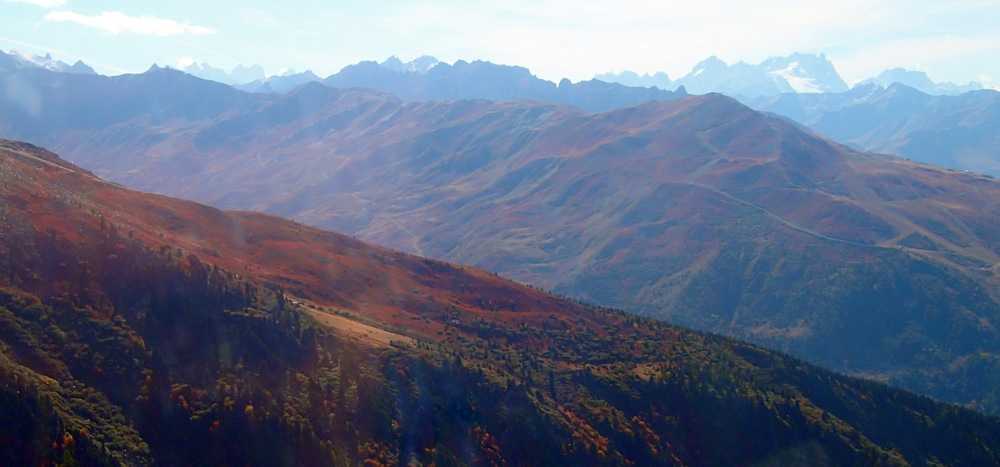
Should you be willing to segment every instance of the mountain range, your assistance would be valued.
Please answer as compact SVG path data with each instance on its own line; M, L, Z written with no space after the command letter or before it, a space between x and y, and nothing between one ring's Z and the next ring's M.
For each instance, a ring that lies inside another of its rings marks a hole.
M11 50L9 54L4 53L0 50L0 70L7 70L19 68L40 68L55 72L82 74L97 74L92 68L79 60L72 65L67 64L61 61L53 59L50 54L42 56L28 52L24 52L15 50Z
M977 91L983 89L981 84L974 82L963 85L959 85L950 82L940 83L932 82L925 72L908 70L900 68L893 68L882 72L877 77L862 81L859 85L874 84L886 89L896 83L910 87L926 94L937 95L957 95L972 91Z
M259 65L253 65L249 66L237 65L232 71L227 72L223 69L214 67L207 63L192 62L178 68L179 70L197 77L222 83L232 85L241 85L258 81L262 81L266 78L263 68Z
M628 87L657 88L667 90L683 87L695 94L718 92L742 99L765 97L786 93L839 93L847 90L847 86L825 55L795 53L786 57L778 56L770 57L756 66L741 61L731 65L713 56L698 63L692 71L677 81L672 81L665 72L640 75L631 71L603 73L595 76L596 81L621 84ZM251 92L287 92L307 82L324 80L309 70L299 73L292 70L285 70L279 74L267 76L260 65L238 65L229 72L206 63L192 62L176 68L193 76L226 84ZM950 82L934 83L924 72L894 68L854 85L860 87L871 83L886 89L895 83L903 84L930 95L956 95L984 88L975 81L961 86ZM81 61L71 65L52 59L51 55L40 56L31 53L12 50L9 55L0 53L0 70L14 66L47 68L52 71L87 74L95 74L94 70ZM437 65L460 68L468 62L458 61L452 66L426 54L407 63L394 56L380 62L364 62L344 68L370 67L374 64L385 70L408 77L426 75ZM402 97L415 92L384 89L377 84L386 80L385 75L367 69L368 78L359 80L358 74L341 78L329 77L329 81L350 87L369 87L394 93ZM512 77L528 70L477 61L473 62L503 73L505 68L513 68ZM489 98L481 95L464 95L464 98ZM488 74L481 73L475 78L489 80Z
M977 82L962 86L951 83L933 83L924 73L895 68L848 89L825 55L793 54L787 57L772 57L755 66L740 62L731 66L712 56L697 65L691 73L673 83L664 72L642 77L632 72L602 74L589 82L572 83L565 79L557 85L533 76L527 69L476 61L471 63L460 61L451 66L427 55L405 63L393 56L381 63L361 62L323 80L310 71L265 77L260 66L235 68L232 73L196 62L180 69L190 74L232 86L245 91L263 93L286 93L306 83L317 82L340 88L364 87L390 93L405 100L416 101L451 99L535 100L571 105L592 113L654 100L668 100L687 95L687 91L727 93L756 109L781 114L818 131L828 137L859 149L899 155L913 160L949 168L1000 177L1000 139L996 139L995 91L983 90ZM15 68L29 65L41 68L42 58L18 62L12 56L0 57L0 68ZM660 91L676 87L676 92ZM981 90L965 97L961 94ZM74 65L89 70L84 64Z
M673 82L665 72L640 75L631 71L599 73L594 79L603 82L620 84L630 87L656 88L669 91L684 86L686 91L696 94L715 92L727 94L739 98L753 98L790 93L838 93L847 91L848 87L825 55L795 53L785 57L773 56L754 66L741 61L731 65L713 56L698 63L687 75ZM229 73L205 64L193 63L178 69L195 76L232 85L240 89L255 92L287 92L306 82L323 80L311 72L297 73L291 71L265 78L260 66L238 66ZM955 95L982 89L982 84L971 82L965 85L932 82L925 72L894 68L854 85L875 84L886 89L895 83L903 84L931 95ZM377 64L381 69L412 78L428 74L437 64L448 67L464 65L462 61L449 65L431 56L422 56L407 63L394 56ZM352 67L367 67L368 79L359 79L357 75L345 80L329 77L341 87L371 87L404 97L413 91L399 91L400 82L394 90L379 86L389 75L370 69L376 62L363 62L346 68L341 73ZM479 95L465 95L466 98L486 98ZM476 79L491 80L484 73ZM396 76L396 81L407 80Z
M534 100L572 105L591 113L654 100L667 100L693 93L721 92L736 97L755 109L778 113L802 123L830 138L859 149L892 154L943 167L1000 176L1000 147L995 90L982 90L978 82L960 86L949 83L932 83L925 73L893 68L849 90L825 55L795 54L785 57L772 57L755 66L740 62L730 67L714 56L698 64L692 72L674 83L662 72L645 81L633 73L620 80L604 74L591 81L574 84L565 79L557 86L535 77L526 69L481 62L446 64L426 55L405 64L394 56L382 63L364 62L350 66L322 81L337 88L365 87L387 92L409 101L453 99ZM255 92L287 92L304 83L320 79L308 72L259 80L237 88ZM602 84L621 80L622 88ZM675 94L658 90L677 88ZM659 89L641 90L655 84ZM907 92L908 87L920 92Z
M787 92L814 93L821 92L836 92L846 90L847 86L839 76L824 55L794 54L788 57L772 57L756 66L740 62L730 66L716 57L711 57L697 64L692 72L676 82L688 88L695 93L720 92L735 96L748 96L771 95Z
M863 150L895 154L917 161L954 169L1000 176L1000 92L993 90L970 91L956 96L932 96L911 87L897 83L884 88L871 84L856 87L843 93L809 94L786 93L778 96L743 100L753 108L786 116L830 138Z
M924 73L894 68L849 89L825 55L793 54L787 57L772 57L757 65L740 62L731 66L712 56L697 65L693 71L674 83L662 72L644 79L633 73L599 75L595 80L573 84L566 79L557 86L532 76L528 70L482 62L447 64L427 55L406 63L393 56L381 63L364 62L348 67L323 82L338 88L366 87L390 93L405 100L478 99L510 100L529 99L572 105L592 113L653 100L667 100L692 93L720 92L736 97L755 109L774 112L791 118L839 142L870 151L895 154L913 160L954 169L1000 176L1000 140L997 126L996 91L982 90L978 82L960 86L949 83L933 83ZM255 81L237 88L255 92L287 92L307 82L320 80L308 72ZM608 87L602 82L619 82L627 87ZM658 89L680 89L671 95ZM639 89L657 87L647 92Z
M741 61L731 65L714 56L700 62L686 75L676 81L671 81L668 75L662 72L640 75L631 71L617 73L609 72L597 75L595 79L632 86L666 89L683 86L690 92L696 94L718 92L742 99L768 97L786 93L843 93L849 88L823 53L819 55L796 53L785 57L777 56L769 58L755 66ZM907 85L928 94L943 95L954 95L982 89L982 85L973 81L964 85L932 82L924 72L893 68L856 85L874 84L886 88L895 83Z
M0 462L7 464L153 465L224 464L305 465L491 464L656 465L914 464L987 465L999 463L1000 420L874 383L836 375L788 357L728 339L698 333L622 313L580 305L475 269L407 255L265 214L222 211L188 201L140 193L104 181L36 146L0 140L0 402Z
M596 80L574 83L565 78L557 84L538 78L522 67L499 65L482 61L465 62L460 60L452 65L437 63L433 66L415 71L401 71L398 65L364 62L349 66L322 81L326 85L338 88L369 88L388 93L406 101L424 101L470 99L507 100L531 100L571 105L588 112L597 112L648 101L673 99L688 95L682 88L676 91L630 87Z
M567 104L592 112L601 111L652 100L668 100L687 95L682 89L675 92L656 89L636 88L596 80L576 83L564 80L557 84L538 78L522 67L500 65L482 61L465 62L460 60L452 65L440 62L427 55L405 64L394 56L381 63L368 61L349 66L322 80L310 71L256 79L233 86L238 89L259 93L286 93L306 83L317 82L340 88L367 88L390 93L404 100L417 101L465 99L518 100L534 100ZM232 83L236 78L232 76L215 76L219 73L194 73L194 75L224 83Z
M29 69L5 74L6 86L30 86L32 99L0 107L0 133L53 147L75 162L127 186L194 199L225 208L266 211L425 256L479 266L557 293L759 343L834 369L876 379L992 413L998 411L998 342L1000 238L999 182L980 175L957 173L896 158L854 151L821 138L784 119L756 112L723 95L707 95L638 105L595 114L543 102L470 100L406 102L388 94L362 89L342 90L312 82L284 95L250 94L164 68L117 78L81 77Z

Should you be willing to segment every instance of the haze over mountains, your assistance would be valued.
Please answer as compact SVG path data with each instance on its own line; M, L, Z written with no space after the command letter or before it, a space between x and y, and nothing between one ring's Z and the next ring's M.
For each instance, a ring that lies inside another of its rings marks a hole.
M265 79L265 74L263 68L258 65L245 66L241 65L237 65L232 71L228 72L220 68L213 67L206 63L202 64L197 62L194 62L177 68L186 73L205 79L231 85L236 85L249 83L257 81L261 81Z
M823 55L795 54L788 57L772 57L756 66L740 62L731 66L713 57L699 63L691 73L673 83L665 74L639 76L631 72L598 74L597 79L635 86L656 86L661 88L682 85L691 93L721 92L735 97L753 108L783 115L807 126L834 140L868 151L896 154L917 161L954 169L1000 176L1000 147L997 91L983 89L979 83L973 82L963 85L932 82L925 73L897 68L888 70L849 89Z
M835 375L787 357L728 339L687 331L658 322L576 304L479 270L410 256L264 214L222 211L191 202L135 192L104 181L38 147L0 139L0 278L0 399L2 406L0 460L7 464L59 462L89 465L280 464L296 465L434 463L463 464L663 464L716 465L797 463L986 465L996 463L1000 420L873 383Z
M686 95L683 91L674 92L656 89L636 88L594 80L575 84L565 80L557 84L536 77L523 67L499 65L481 61L459 61L452 65L439 62L432 57L421 57L406 64L393 57L381 63L363 62L346 67L338 73L322 79L309 72L257 79L234 87L251 92L284 93L310 82L321 82L329 86L341 88L364 87L390 93L404 100L417 101L456 99L535 100L567 104L592 112L600 111L652 100L667 100ZM236 80L235 76L212 78L216 73L194 73L194 75L224 83L231 83Z
M24 52L15 50L11 50L8 55L0 51L0 70L6 70L18 68L42 68L50 71L79 74L97 74L92 68L81 61L78 61L72 65L53 59L50 54L42 56L28 52Z
M835 369L874 377L946 400L997 411L997 338L999 250L998 182L982 176L954 173L889 157L856 152L815 136L780 118L760 114L723 95L710 95L646 104L593 114L556 104L473 100L409 102L373 90L339 90L313 82L284 95L246 93L171 70L155 69L144 74L115 77L79 77L33 69L6 73L4 86L30 84L34 100L0 108L0 133L53 147L81 165L129 186L196 199L226 208L263 210L339 231L405 251L481 266L506 276L572 296L747 339L790 352Z
M643 78L629 72L618 75L606 74L588 82L572 83L565 79L557 85L537 78L526 69L478 61L447 64L427 55L406 63L393 56L381 63L365 62L350 66L324 80L308 71L263 78L261 67L236 67L231 74L211 66L194 63L183 68L186 72L251 92L284 93L311 81L342 88L365 87L387 92L409 101L453 99L528 99L572 105L592 113L653 100L668 100L687 95L686 89L701 92L724 92L755 108L785 115L833 139L859 149L896 154L916 161L1000 177L1000 141L997 137L996 92L991 90L952 99L943 96L982 88L975 82L961 87L950 83L932 83L923 73L897 69L889 70L848 90L825 55L794 54L788 57L772 57L758 65L742 63L730 66L713 57L700 63L691 73L674 83L664 74ZM677 92L662 91L680 85ZM243 84L232 84L250 79L254 80ZM916 92L903 91L912 87ZM621 85L605 81L620 81Z
M797 53L784 57L770 57L756 66L741 61L731 65L713 56L697 64L691 72L676 81L671 81L667 74L660 72L642 75L629 71L617 73L609 72L597 75L596 79L624 84L629 86L650 87L655 86L662 89L684 86L690 92L696 94L719 92L735 97L748 99L790 93L838 93L847 91L848 87L824 54L819 55ZM982 84L974 82L963 85L932 82L924 72L893 68L855 85L875 84L887 88L895 83L907 85L928 94L941 95L954 95L982 89Z
M741 98L752 98L789 93L837 93L847 91L848 87L824 54L819 55L796 53L786 57L774 56L756 65L740 62L730 65L714 56L701 61L684 77L673 82L664 72L641 76L631 71L595 75L596 80L633 87L656 87L662 90L673 90L683 86L691 94L718 92ZM286 92L308 81L322 80L310 72L300 73L288 71L276 76L265 77L259 66L246 67L239 65L229 73L221 69L194 62L178 69L202 78L233 85L244 90L258 92ZM933 83L924 72L894 68L857 84L876 84L886 89L894 83L900 83L931 95L955 95L983 88L975 81L961 86L951 83ZM376 64L382 69L406 76L427 74L437 65L459 66L463 61L450 65L430 56L422 56L406 63L394 56ZM366 81L357 81L347 84L331 76L328 81L341 87L369 87L392 92L375 84L392 75L382 74L380 78L368 77ZM367 67L367 73L375 73L374 62L363 62L346 68L335 76L355 67ZM491 77L484 74L476 79L503 80L502 76ZM394 92L399 97L408 98L399 92Z
M427 55L406 63L393 56L381 63L361 62L323 80L309 71L264 77L260 67L236 67L231 74L211 66L194 63L182 68L192 74L252 92L283 93L314 80L340 88L365 87L388 92L406 100L477 99L530 99L572 105L592 113L652 100L667 100L686 95L686 89L674 93L659 90L682 84L700 92L722 92L735 97L755 109L776 112L808 126L837 141L859 149L891 153L921 162L1000 177L1000 139L996 138L996 94L992 89L963 98L933 98L929 95L962 93L982 88L977 82L960 87L951 83L933 83L921 72L891 69L848 90L825 55L794 54L788 57L772 57L758 65L742 63L730 66L713 57L700 63L690 74L673 84L664 73L645 79L630 72L602 75L593 81L574 83L565 80L557 85L534 77L527 69L476 61L449 65ZM11 56L0 56L0 68L18 68L35 62L18 62ZM754 98L750 88L767 91ZM604 81L621 81L621 86ZM653 84L661 89L644 89ZM903 91L908 87L920 92Z
M607 73L596 76L596 79L638 86L655 86L666 89L682 85L690 92L697 94L719 92L735 96L755 97L765 95L769 96L789 92L813 93L826 92L839 92L847 90L847 86L824 55L796 54L785 57L772 57L757 65L751 65L741 61L730 66L716 57L710 57L698 63L692 71L677 81L671 82L666 74L660 73L650 76L640 77L633 72Z
M960 170L965 170L1000 177L1000 93L993 90L972 91L956 96L932 96L902 84L894 84L886 88L869 84L858 86L846 92L827 94L789 94L745 100L747 104L757 109L784 115L833 139L864 150L896 154L917 161Z
M884 88L889 88L892 84L897 83L916 89L921 92L934 95L956 95L971 91L982 90L981 84L975 82L971 82L965 85L959 85L950 82L940 83L934 83L930 79L924 72L908 70L900 68L893 68L882 72L876 77L861 82L860 85L869 84L875 84Z

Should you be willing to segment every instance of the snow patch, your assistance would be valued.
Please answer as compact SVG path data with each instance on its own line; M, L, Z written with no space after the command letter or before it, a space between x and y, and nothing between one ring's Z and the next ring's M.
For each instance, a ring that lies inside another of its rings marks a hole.
M800 76L799 62L791 62L786 68L769 72L769 74L783 80L797 93L821 93L825 91L820 84L814 79L809 77Z

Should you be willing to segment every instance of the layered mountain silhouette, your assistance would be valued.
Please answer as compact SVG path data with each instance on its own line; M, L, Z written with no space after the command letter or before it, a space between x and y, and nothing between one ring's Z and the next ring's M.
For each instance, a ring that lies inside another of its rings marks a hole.
M1000 92L993 90L970 91L956 96L933 96L901 84L894 84L886 88L870 84L856 87L847 92L815 95L785 94L775 97L746 100L747 104L754 108L787 116L835 140L866 150L896 154L917 161L955 169L1000 176Z
M370 90L339 90L312 82L284 95L247 94L170 70L156 69L145 74L91 81L8 73L8 82L29 83L37 100L0 108L0 129L6 134L48 145L101 175L137 188L194 199L227 208L267 211L424 256L476 265L555 292L757 342L841 371L860 374L990 412L997 411L998 295L998 182L979 175L955 173L886 156L859 153L816 136L783 119L758 113L723 95L707 95L589 114L571 107L535 102L456 101L408 102Z
M536 77L523 67L500 65L482 61L465 62L460 60L453 64L437 63L430 67L422 68L393 66L389 63L364 62L346 67L338 73L323 80L326 85L339 88L368 88L389 93L406 101L422 101L472 99L505 100L532 100L570 105L589 112L597 112L648 101L673 99L688 95L683 89L672 91L658 89L636 88L595 80L573 83L566 78L557 84Z
M0 460L7 464L77 463L86 465L219 464L396 464L406 462L462 464L644 464L725 465L763 463L988 465L997 463L999 420L870 382L840 376L746 344L668 326L660 322L583 306L475 269L406 255L264 214L222 211L187 201L135 192L102 180L36 146L0 140L0 399L2 403Z
M28 52L24 52L15 50L11 50L9 54L0 51L0 71L21 68L40 68L55 72L81 74L97 74L92 68L79 60L72 65L53 59L50 54L42 56Z
M742 62L730 66L713 56L700 63L689 74L674 83L663 73L643 77L631 72L600 75L590 82L571 83L566 79L557 85L535 77L526 69L477 61L471 63L460 61L451 66L427 55L406 63L393 56L381 63L361 61L322 81L337 88L363 87L387 92L409 101L468 99L512 100L527 99L572 105L592 113L654 100L668 100L685 95L688 90L697 93L721 92L736 97L755 109L779 113L806 125L839 142L870 151L895 154L924 163L1000 176L1000 160L993 104L995 91L982 91L964 97L960 94L982 88L977 82L962 86L951 83L933 83L924 73L898 69L887 70L849 90L825 55L793 54L787 57L772 57L755 66ZM236 87L251 92L287 92L307 82L320 81L318 77L308 72L258 80ZM676 88L684 89L675 93L660 90Z
M222 83L232 85L243 85L248 83L263 82L266 78L263 68L259 65L246 66L238 65L228 72L220 68L214 67L207 63L193 62L179 68L179 70L197 77Z
M733 96L753 97L777 95L788 92L811 93L841 92L847 90L847 86L835 70L832 64L823 54L817 55L796 53L786 57L772 57L757 65L752 65L741 61L730 66L714 55L698 63L691 72L676 81L671 82L665 73L640 76L633 72L599 74L595 79L635 86L667 88L683 86L690 92L697 94L717 92Z
M902 68L894 68L883 71L876 77L863 81L859 85L874 84L886 89L897 83L916 89L924 93L934 95L957 95L972 91L983 90L982 85L976 82L972 82L965 85L959 85L951 82L935 83L922 71L907 70Z
M460 61L451 66L427 55L406 63L393 56L381 63L363 62L348 67L323 81L337 88L363 87L388 92L407 101L466 99L516 100L527 99L571 105L593 113L654 100L669 100L686 95L689 90L696 94L719 92L734 96L755 109L779 113L806 125L835 140L860 149L896 155L939 166L1000 176L1000 140L996 139L995 91L983 91L961 97L963 93L982 89L980 84L933 83L924 73L893 68L849 90L825 55L796 54L785 57L772 57L755 66L742 62L730 66L714 56L701 62L688 75L673 83L664 73L642 77L632 72L599 75L592 81L575 83L564 80L557 85L534 77L527 69L476 61L471 63ZM287 92L307 82L320 81L314 74L306 73L271 77L236 87L253 92ZM678 88L674 94L661 90Z
M699 62L691 72L676 81L671 81L665 73L645 74L641 76L631 71L616 73L610 72L597 75L595 79L632 86L668 89L683 85L689 91L696 94L718 92L742 99L770 97L786 93L814 94L819 93L840 93L848 91L848 87L825 55L797 53L785 57L779 56L771 57L756 65L741 62L731 65L714 56ZM918 89L924 93L938 95L954 95L982 89L982 85L974 81L961 86L950 82L936 84L923 72L894 68L882 72L877 76L861 82L854 86L873 84L885 88L897 83Z
M246 91L264 93L283 93L288 92L306 83L320 81L323 79L309 70L299 73L292 71L287 72L281 75L271 76L253 81L245 84L234 85L235 88Z
M482 61L465 62L460 60L450 65L429 56L424 56L406 63L393 56L382 62L366 61L346 67L339 72L322 80L311 72L264 78L234 86L242 90L261 93L285 93L309 82L320 82L335 88L366 88L389 93L408 101L454 100L458 99L533 100L571 105L589 112L596 112L653 100L669 100L688 95L682 88L675 91L625 86L598 80L574 83L565 79L557 84L537 77L524 67L500 65ZM230 84L232 78L194 73L204 78Z

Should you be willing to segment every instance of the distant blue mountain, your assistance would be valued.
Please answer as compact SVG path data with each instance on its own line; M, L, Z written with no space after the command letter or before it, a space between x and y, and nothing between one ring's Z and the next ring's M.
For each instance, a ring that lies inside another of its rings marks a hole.
M921 162L1000 177L1000 92L989 90L970 91L956 96L934 96L897 82L885 88L869 83L841 93L817 94L786 93L782 95L743 100L751 107L785 116L809 127L834 140L868 151L894 154Z
M848 87L824 54L817 55L796 53L786 57L771 57L755 66L741 61L731 65L714 56L701 61L685 76L673 82L665 73L639 75L631 71L598 74L595 79L632 86L653 87L667 89L683 85L690 93L699 94L717 92L739 98L748 99L790 93L839 93L847 91ZM894 83L900 83L930 95L956 95L969 91L982 89L982 85L976 82L960 85L952 83L935 83L923 72L894 68L883 72L876 77L863 81L855 86L874 84L886 89Z
M11 50L9 54L0 52L0 70L8 70L18 68L42 68L53 72L93 75L97 73L91 67L79 60L72 65L66 63L52 58L50 54L42 56L32 53L15 50Z
M971 82L965 85L959 85L950 82L940 83L933 82L924 72L908 70L900 68L893 68L882 72L875 78L868 79L858 84L875 84L886 89L894 83L902 84L927 94L936 95L958 95L970 91L979 90L983 89L982 85L977 82Z
M214 67L207 63L194 62L178 69L184 72L200 78L231 85L240 85L265 79L265 74L263 68L259 65L253 65L249 66L237 65L231 72L227 72L223 69Z
M381 64L370 60L352 65L323 80L324 84L339 88L363 87L387 92L407 101L474 99L501 100L533 100L571 105L589 112L598 112L649 101L670 100L688 95L683 89L672 91L657 89L632 87L595 80L573 83L565 79L558 84L535 77L527 68L495 64L483 61L466 62L460 60L451 65L435 61L430 57L422 57L423 66L414 63L404 64L391 58Z
M772 57L757 65L752 65L741 61L731 65L714 56L699 62L690 73L672 83L665 73L640 76L633 72L627 71L619 74L609 73L598 75L595 79L634 86L656 86L660 88L683 86L690 92L697 94L717 92L733 96L754 97L775 95L788 92L809 93L840 92L847 90L847 86L824 55L796 54L785 57Z
M233 86L238 89L250 92L269 93L286 93L306 83L320 81L323 79L316 75L310 70L300 73L288 72L278 76L272 76L250 82Z

